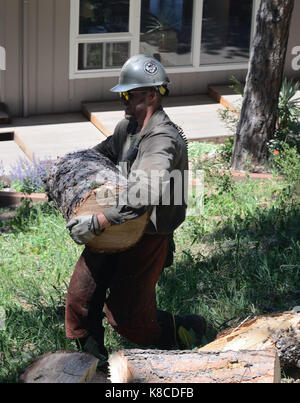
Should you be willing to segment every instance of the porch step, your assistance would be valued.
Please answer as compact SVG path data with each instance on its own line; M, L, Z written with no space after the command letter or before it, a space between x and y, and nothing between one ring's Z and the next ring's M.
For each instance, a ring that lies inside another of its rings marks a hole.
M208 92L209 96L217 102L218 102L225 107L232 110L235 110L237 106L241 106L242 104L242 96L238 94L228 85L209 85L208 88ZM296 98L300 99L300 90L296 92L296 93L292 99L293 100L298 99Z
M217 102L218 102L223 106L231 110L235 110L238 105L241 105L242 100L242 96L238 94L228 85L209 85L208 88L208 92L209 96Z

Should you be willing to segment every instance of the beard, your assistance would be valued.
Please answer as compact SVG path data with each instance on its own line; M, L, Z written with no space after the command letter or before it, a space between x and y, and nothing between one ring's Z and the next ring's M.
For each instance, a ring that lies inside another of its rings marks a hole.
M136 120L134 116L135 115L130 114L125 111L125 119L130 120L131 121Z
M127 107L125 110L125 119L130 120L136 120L135 115L133 112L134 111L129 110L131 109Z
M132 120L136 121L140 120L141 121L145 118L146 114L146 109L145 105L141 104L140 105L136 105L132 106L133 105L127 105L125 109L125 119L132 121Z

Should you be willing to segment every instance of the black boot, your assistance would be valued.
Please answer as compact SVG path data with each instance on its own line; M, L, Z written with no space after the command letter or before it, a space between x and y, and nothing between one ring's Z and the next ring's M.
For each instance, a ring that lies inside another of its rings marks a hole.
M108 353L105 347L104 348L104 343L102 342L97 341L93 336L86 336L88 337L81 338L76 340L76 344L78 349L81 351L85 352L92 355L98 359L97 369L102 371L106 373L108 370Z
M157 319L162 331L160 338L155 344L155 347L168 350L173 349L188 349L192 347L192 345L196 346L201 344L201 340L206 331L206 321L201 315L190 315L176 316L164 311L157 311Z

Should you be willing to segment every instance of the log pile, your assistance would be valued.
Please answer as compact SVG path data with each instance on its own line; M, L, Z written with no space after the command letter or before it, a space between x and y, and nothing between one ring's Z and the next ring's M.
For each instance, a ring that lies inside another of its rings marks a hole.
M289 312L285 313L263 316L246 321L239 326L220 334L215 341L195 351L163 351L143 350L124 350L114 353L109 359L111 379L112 382L157 383L190 382L205 383L209 382L222 383L261 383L280 382L280 368L300 368L300 314Z
M294 368L299 370L300 364L300 313L287 312L281 314L262 316L246 321L236 328L227 331L219 335L216 340L197 350L182 351L178 350L171 351L145 350L123 350L113 353L109 358L109 380L104 374L96 373L97 360L89 355L80 353L59 352L42 356L29 367L21 377L21 382L30 383L44 382L51 383L74 383L84 382L105 383L109 382L114 383L279 383L281 368Z
M119 194L127 189L127 179L121 175L118 169L110 160L91 149L68 154L63 157L59 158L51 168L49 173L44 180L45 187L45 191L49 199L53 201L67 222L71 219L78 216L101 213L113 206L116 205ZM113 253L125 250L135 245L143 234L149 219L148 212L143 215L117 226L113 226L107 229L100 235L94 239L86 246L94 252L99 253L105 252Z

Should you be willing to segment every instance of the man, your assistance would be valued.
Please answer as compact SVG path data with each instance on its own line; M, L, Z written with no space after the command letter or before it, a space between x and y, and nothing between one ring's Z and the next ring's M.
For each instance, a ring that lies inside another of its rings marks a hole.
M156 307L155 287L163 269L171 264L173 251L172 236L173 232L185 219L186 205L184 197L184 183L177 184L172 182L170 174L176 171L184 181L188 167L188 159L186 142L177 126L173 124L163 110L161 103L162 97L168 94L168 78L163 67L156 59L142 55L136 55L127 61L121 71L119 84L110 91L119 92L125 107L125 119L118 124L113 135L93 149L104 155L123 168L123 173L128 176L128 191L121 194L120 199L124 199L128 203L120 202L103 213L73 219L67 224L71 237L79 244L85 244L111 225L118 225L143 214L148 211L151 218L142 239L132 249L114 254L93 254L86 248L78 261L71 279L66 302L66 334L69 339L76 339L81 348L99 357L107 355L104 345L104 330L101 323L104 316L102 312L103 307L108 321L117 332L138 345L169 349L179 344L178 329L180 325L188 330L192 328L200 340L205 331L205 320L199 315L174 316L166 312L158 311ZM138 200L130 200L130 191L137 182L138 177L141 190L149 193L148 203ZM153 172L162 172L159 190L154 185ZM169 192L169 203L161 203L165 192ZM173 202L178 195L182 196L181 204Z

